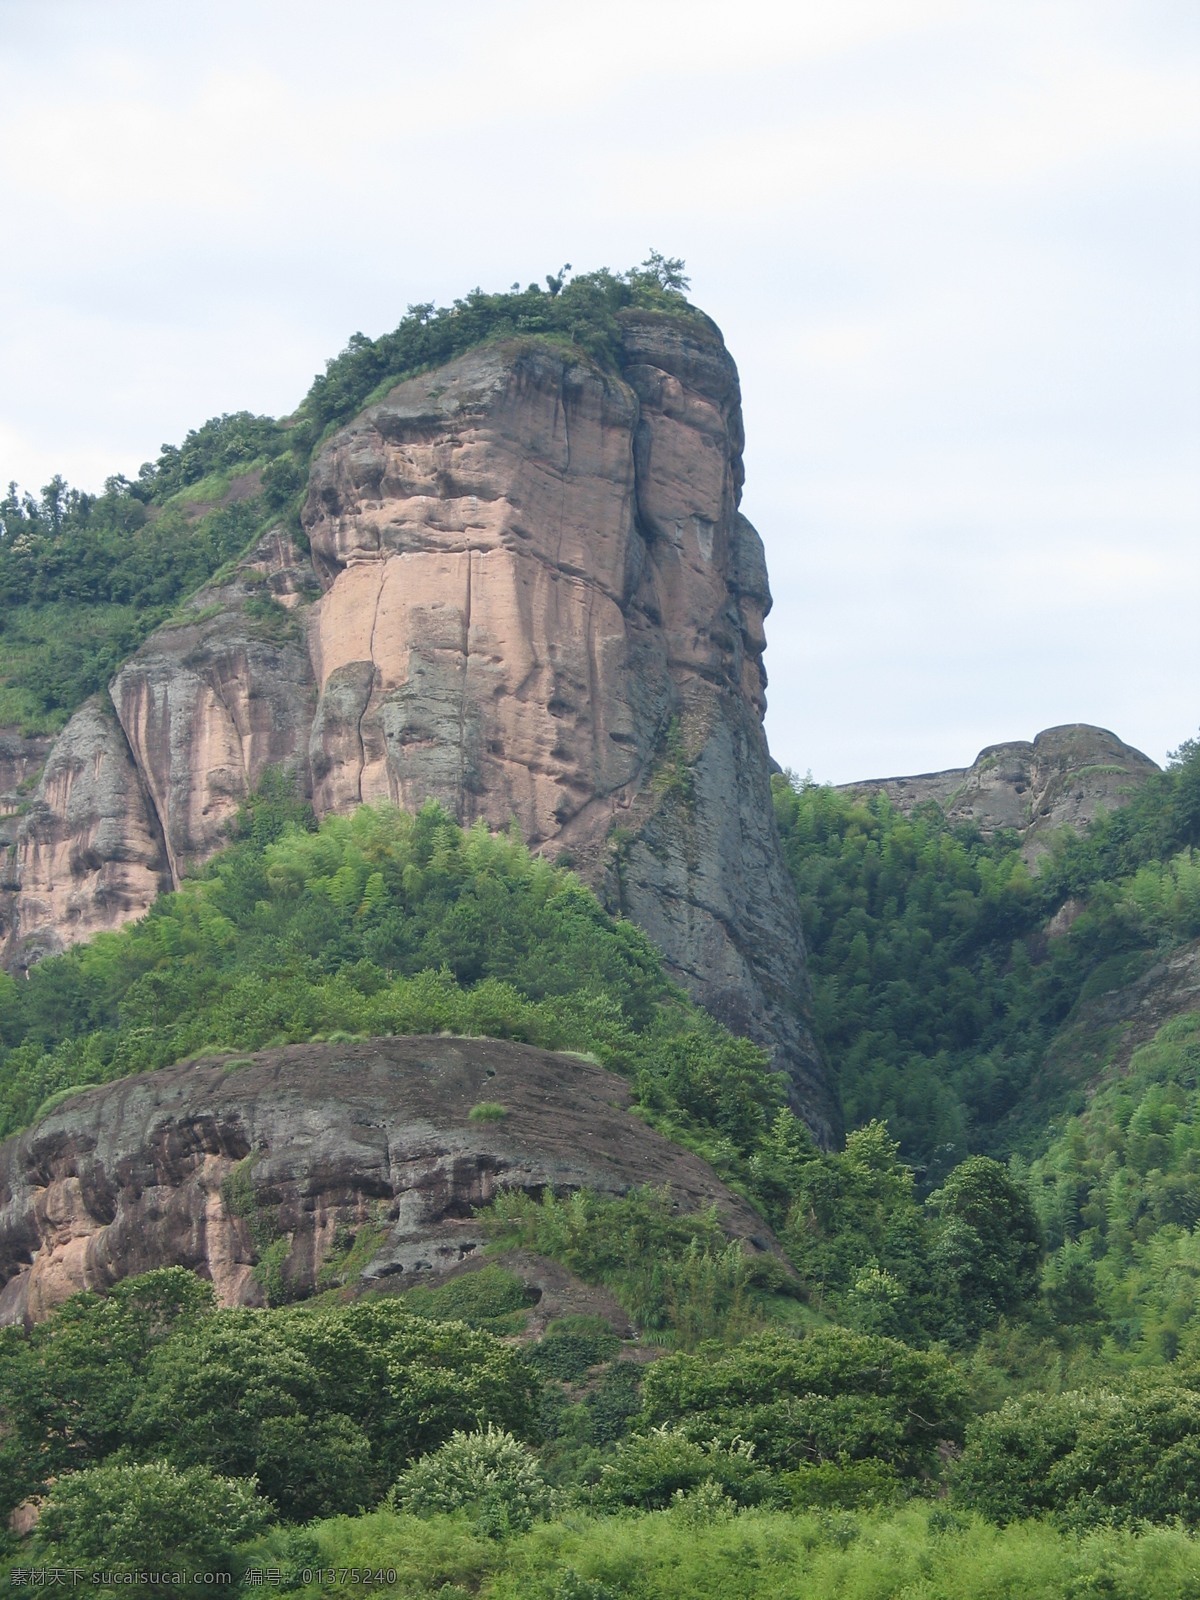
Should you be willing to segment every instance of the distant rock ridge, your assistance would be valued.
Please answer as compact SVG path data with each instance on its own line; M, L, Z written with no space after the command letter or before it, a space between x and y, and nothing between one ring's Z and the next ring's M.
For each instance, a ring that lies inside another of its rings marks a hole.
M382 800L413 808L434 797L462 822L518 827L530 846L574 866L611 908L642 926L664 952L672 974L721 1021L771 1047L797 1108L824 1143L838 1133L838 1104L808 1027L809 994L799 910L773 822L765 732L764 618L771 604L760 538L739 511L743 438L737 371L715 327L705 319L625 311L619 374L537 338L478 347L437 370L403 382L327 441L314 460L302 519L309 550L277 528L226 579L205 589L119 669L108 698L82 707L49 752L41 779L13 833L0 892L0 958L11 969L135 917L221 846L241 800L272 765L295 769L319 816Z
M1048 834L1064 825L1081 829L1103 810L1119 809L1148 777L1160 770L1149 758L1104 729L1085 724L1067 724L1042 731L1031 741L1012 741L986 747L969 767L913 776L866 780L838 786L843 791L865 799L881 792L903 813L911 813L917 806L932 801L940 807L949 822L975 824L986 836L1007 828L1019 833L1027 859L1033 860L1044 851Z

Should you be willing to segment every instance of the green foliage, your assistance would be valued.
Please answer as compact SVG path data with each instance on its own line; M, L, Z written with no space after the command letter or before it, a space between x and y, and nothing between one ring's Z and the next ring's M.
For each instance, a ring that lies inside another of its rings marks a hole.
M361 1273L386 1240L388 1230L382 1223L362 1223L353 1229L337 1235L331 1252L318 1271L317 1284L319 1289L324 1290L340 1286L357 1287Z
M480 1102L473 1106L468 1114L468 1120L488 1122L504 1120L508 1115L507 1107L495 1102Z
M1018 1397L972 1424L956 1475L956 1494L997 1523L1049 1513L1068 1528L1178 1520L1193 1530L1200 1522L1200 1392L1161 1384L1120 1393L1105 1389Z
M242 411L212 418L199 428L189 431L181 446L163 445L157 462L142 467L137 488L140 495L162 501L217 474L246 468L257 462L279 455L284 444L283 429L274 419Z
M583 1401L588 1417L591 1441L602 1446L617 1441L629 1432L633 1420L641 1411L641 1385L642 1369L637 1363L613 1361L597 1385L590 1388Z
M912 1506L880 1513L795 1515L758 1508L702 1520L657 1512L559 1518L536 1523L527 1533L501 1542L481 1537L460 1516L419 1519L385 1511L319 1523L310 1528L322 1568L395 1568L396 1592L417 1600L484 1594L490 1600L810 1600L817 1596L853 1596L855 1600L1013 1600L1078 1600L1098 1594L1109 1600L1177 1600L1195 1593L1200 1577L1200 1548L1179 1529L1156 1528L1140 1533L1104 1528L1081 1538L1037 1521L999 1529L976 1515ZM255 1547L257 1565L279 1564L283 1535Z
M403 1297L404 1306L416 1315L435 1321L461 1321L473 1328L482 1328L499 1335L518 1333L525 1327L530 1296L524 1284L516 1275L500 1266L491 1264L448 1279L434 1287L420 1286L407 1291Z
M944 1305L932 1285L930 1229L915 1200L912 1171L898 1159L898 1146L881 1123L874 1122L848 1135L843 1152L820 1154L813 1148L801 1152L791 1171L792 1206L782 1235L790 1258L807 1281L818 1303L861 1331L887 1334L922 1341L943 1335Z
M415 1316L394 1298L284 1311L214 1310L210 1289L177 1268L123 1282L106 1296L79 1295L31 1332L7 1328L0 1339L0 1459L8 1509L52 1479L120 1456L255 1480L285 1518L297 1521L375 1501L410 1460L440 1445L452 1432L492 1423L521 1433L532 1428L537 1382L520 1354L486 1332Z
M682 274L683 263L652 252L642 267L618 274L604 269L563 282L562 278L548 278L546 290L535 284L492 295L476 289L449 307L413 306L394 332L372 340L357 332L314 382L301 409L300 417L318 431L355 415L374 393L411 375L441 365L480 343L536 337L560 342L565 353L586 358L613 371L619 366L621 312L634 307L704 321L682 297L688 281Z
M738 1244L726 1242L714 1210L685 1216L674 1211L668 1191L637 1189L616 1200L581 1189L561 1200L547 1189L540 1202L519 1191L502 1194L485 1214L502 1247L522 1247L559 1260L586 1281L609 1286L645 1334L669 1335L686 1349L706 1339L736 1339L755 1321L751 1300L752 1269Z
M464 832L432 803L414 817L388 808L326 819L318 832L283 774L273 774L242 810L235 843L178 893L161 898L143 921L42 963L0 998L0 1135L25 1124L49 1094L181 1060L202 1049L239 1051L338 1032L360 1035L447 1031L521 1040L546 1047L586 1052L635 1081L662 1121L727 1162L750 1153L782 1091L761 1050L732 1036L682 997L664 975L661 959L644 934L607 916L577 880L481 825Z
M1192 1012L1164 1024L1150 1042L1134 1053L1127 1073L1100 1086L1085 1111L1053 1131L1047 1150L1028 1167L1029 1186L1051 1250L1044 1289L1052 1328L1059 1340L1097 1344L1101 1338L1109 1355L1142 1364L1174 1359L1184 1349L1200 1350L1200 1243L1196 1231L1200 1216L1200 1014Z
M220 1477L201 1465L180 1471L164 1461L96 1466L70 1474L54 1484L42 1510L35 1541L39 1564L106 1570L167 1572L185 1567L216 1569L236 1545L258 1533L272 1520L272 1507L257 1495L253 1480Z
M104 1297L91 1293L74 1296L49 1319L28 1331L13 1327L0 1329L0 1515L39 1490L48 1479L100 1463L127 1441L130 1420L159 1348L212 1316L212 1288L181 1268L167 1268L116 1284Z
M914 1350L894 1340L828 1328L811 1330L801 1337L764 1332L730 1349L666 1356L649 1369L643 1383L643 1416L649 1424L673 1423L692 1439L752 1442L762 1465L785 1470L814 1463L875 1460L910 1476L934 1469L940 1442L960 1438L967 1411L963 1382L944 1355Z
M56 478L37 501L11 487L0 505L0 724L16 722L31 730L57 727L84 698L104 687L125 658L225 561L241 552L264 523L264 507L258 498L243 499L196 516L184 505L165 506L151 515L126 480L110 479L103 496L83 495Z
M1003 1316L1027 1312L1038 1291L1042 1232L1025 1189L991 1158L970 1157L951 1172L943 1188L917 1204L912 1171L900 1161L898 1145L878 1121L847 1135L844 1151L820 1154L813 1150L794 1164L791 1181L794 1200L782 1234L790 1259L805 1278L816 1304L859 1331L896 1336L919 1345L939 1340L964 1346Z
M399 1508L420 1515L443 1512L467 1511L475 1528L495 1538L525 1530L550 1511L553 1497L532 1451L508 1432L488 1424L485 1430L468 1433L456 1430L442 1446L421 1458L401 1474L392 1491L391 1502Z
M610 1359L618 1350L620 1342L606 1319L590 1316L570 1316L553 1321L547 1328L544 1337L530 1352L529 1358L537 1370L546 1377L569 1381L583 1378L589 1370Z
M754 1446L736 1438L724 1444L715 1439L702 1442L669 1425L661 1425L621 1443L588 1498L597 1509L613 1510L627 1506L650 1510L667 1508L677 1494L696 1490L710 1483L736 1504L757 1504L770 1490L771 1477L754 1463Z
M1041 1229L1026 1193L998 1162L982 1156L970 1158L954 1169L941 1189L929 1197L928 1207L941 1220L933 1252L936 1275L953 1286L954 1310L963 1321L968 1334L977 1333L1002 1314L1021 1310L1037 1292L1042 1249Z

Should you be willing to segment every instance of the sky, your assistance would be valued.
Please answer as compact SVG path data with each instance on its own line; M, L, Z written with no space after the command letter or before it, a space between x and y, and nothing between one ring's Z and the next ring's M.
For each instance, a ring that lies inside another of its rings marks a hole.
M213 0L188 7L141 0L0 0L0 215L0 478L35 490L57 471L85 490L136 467L210 416L239 409L286 415L351 333L391 330L409 305L539 279L560 266L627 268L653 249L687 260L692 299L719 323L741 372L747 432L745 510L764 538L776 606L768 621L768 739L779 763L831 783L966 765L982 747L1076 720L1106 726L1159 762L1200 725L1200 14L1194 0L739 0L607 0L599 7L526 0L460 0L452 7L393 0Z

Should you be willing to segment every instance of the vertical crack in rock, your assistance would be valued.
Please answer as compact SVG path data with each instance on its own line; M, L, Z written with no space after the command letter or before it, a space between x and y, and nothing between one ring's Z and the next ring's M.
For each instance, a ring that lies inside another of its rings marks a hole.
M385 561L379 565L378 578L370 635L369 649L370 673L356 727L359 757L357 780L357 795L359 803L363 802L363 782L366 765L366 749L363 728L365 719L371 707L376 687L380 677L376 652L376 638L384 588L386 583L389 563Z
M458 712L458 783L461 807L460 818L463 822L473 819L468 809L467 759L466 751L467 700L470 652L470 636L472 612L472 566L474 552L468 547L466 554L466 572L464 605L463 610L461 684Z

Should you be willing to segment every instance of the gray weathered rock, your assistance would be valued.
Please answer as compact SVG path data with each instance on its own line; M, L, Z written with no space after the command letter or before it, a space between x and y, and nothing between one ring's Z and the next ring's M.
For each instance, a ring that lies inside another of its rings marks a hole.
M1019 832L1027 859L1034 860L1046 849L1046 835L1061 826L1083 827L1101 811L1118 809L1158 767L1153 761L1106 730L1082 723L1045 729L1032 742L1012 741L985 748L970 767L914 776L861 781L839 787L864 798L881 791L905 814L926 801L936 801L950 822L971 822L987 835L1005 828Z
M24 1134L0 1144L0 1322L40 1319L70 1294L163 1265L183 1265L211 1280L223 1304L262 1304L253 1266L275 1238L288 1241L282 1277L295 1296L318 1288L321 1267L365 1227L374 1247L355 1284L407 1286L451 1272L479 1249L486 1237L473 1210L503 1190L566 1193L580 1187L615 1195L646 1183L667 1187L685 1212L714 1205L726 1232L753 1253L778 1250L758 1215L718 1181L705 1162L661 1137L628 1112L629 1084L578 1058L496 1041L421 1037L290 1047L253 1056L180 1065L77 1094ZM501 1121L471 1120L469 1111L484 1100L506 1108Z

